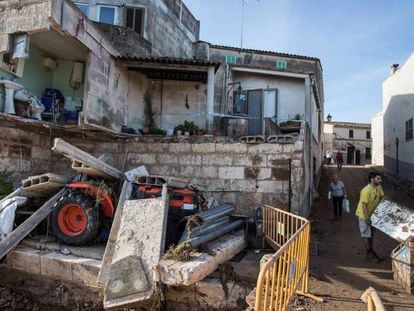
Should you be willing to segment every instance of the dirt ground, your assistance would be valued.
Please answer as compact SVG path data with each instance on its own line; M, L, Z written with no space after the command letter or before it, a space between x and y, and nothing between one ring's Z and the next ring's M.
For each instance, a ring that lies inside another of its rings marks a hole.
M374 239L374 248L378 254L384 261L378 264L366 259L360 236L356 217L354 213L359 197L359 192L367 183L367 176L370 169L363 167L345 167L339 174L346 187L351 207L351 213L343 215L341 221L332 221L333 213L332 202L327 199L328 187L334 173L337 173L334 166L324 167L319 190L320 198L316 203L312 215L312 239L319 242L319 256L311 256L310 271L311 278L310 285L310 292L324 299L324 303L314 303L307 299L296 299L291 310L367 310L367 306L360 300L360 296L369 286L376 289L388 311L414 310L414 296L408 294L393 280L390 253L399 243L377 230ZM386 199L394 201L409 207L414 207L414 200L411 193L406 191L407 187L400 187L397 180L390 175L383 175L383 187Z

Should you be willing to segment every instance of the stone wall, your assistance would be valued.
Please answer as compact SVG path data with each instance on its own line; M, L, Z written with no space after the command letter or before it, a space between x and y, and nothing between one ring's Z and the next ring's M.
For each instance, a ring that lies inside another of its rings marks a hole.
M49 172L66 175L75 175L70 168L70 161L58 154L53 153L51 149L53 138L59 136L78 147L96 156L103 154L109 155L110 163L121 170L126 157L126 169L131 169L144 164L150 173L156 175L170 176L194 185L205 191L206 196L212 196L222 202L232 202L239 208L239 212L252 216L256 206L267 204L287 209L289 194L289 160L292 160L292 211L296 211L302 214L307 209L303 206L304 198L304 178L306 170L304 163L302 149L302 142L282 144L247 144L223 142L196 143L188 142L118 142L89 140L75 137L45 132L39 135L27 131L5 127L1 127L0 142L0 168L13 173L16 185L20 180L29 176Z

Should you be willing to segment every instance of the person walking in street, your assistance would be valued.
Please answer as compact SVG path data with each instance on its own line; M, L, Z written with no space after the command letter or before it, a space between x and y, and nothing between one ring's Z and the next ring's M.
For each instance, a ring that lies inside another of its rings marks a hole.
M385 195L381 186L382 181L380 173L374 172L369 172L369 184L361 190L359 202L355 213L358 218L361 237L363 241L364 246L366 250L366 254L367 258L371 258L377 263L381 261L381 260L374 250L373 247L373 237L374 229L371 222L371 217L373 213Z
M346 199L346 192L344 184L340 179L338 175L335 174L333 177L333 181L330 185L329 190L331 193L333 204L334 218L332 219L333 221L340 220L342 215L342 204L345 197Z
M336 159L337 167L338 171L341 171L342 170L343 158L342 154L339 150L336 155Z
M331 163L331 154L329 150L326 152L326 155L327 165L330 165Z

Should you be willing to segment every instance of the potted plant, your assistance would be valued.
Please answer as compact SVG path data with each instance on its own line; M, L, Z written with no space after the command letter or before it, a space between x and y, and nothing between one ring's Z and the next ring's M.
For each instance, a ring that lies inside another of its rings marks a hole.
M195 122L192 121L190 122L186 120L181 124L175 127L173 131L177 133L177 135L181 135L178 133L187 133L187 135L193 135L197 133L200 130L198 126L193 123Z

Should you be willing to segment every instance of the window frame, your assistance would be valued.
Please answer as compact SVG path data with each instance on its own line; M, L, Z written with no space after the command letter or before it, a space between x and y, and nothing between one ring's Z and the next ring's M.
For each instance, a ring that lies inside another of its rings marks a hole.
M146 11L145 7L137 6L127 6L125 9L125 27L132 29L142 36L144 36L145 30L146 12ZM136 11L138 10L142 11L141 30L141 32L138 32L134 27L135 27ZM132 27L127 26L127 18L128 10L134 10L133 23L133 27Z
M97 21L100 23L112 25L117 25L118 17L119 19L119 14L118 9L119 7L112 5L103 5L99 4L98 6L97 4ZM110 8L114 9L114 22L111 24L103 22L99 19L101 19L101 8Z
M348 134L349 138L354 138L354 133L353 129L349 129L349 133Z
M405 138L406 142L414 140L413 139L414 134L413 123L413 118L411 118L405 122Z

